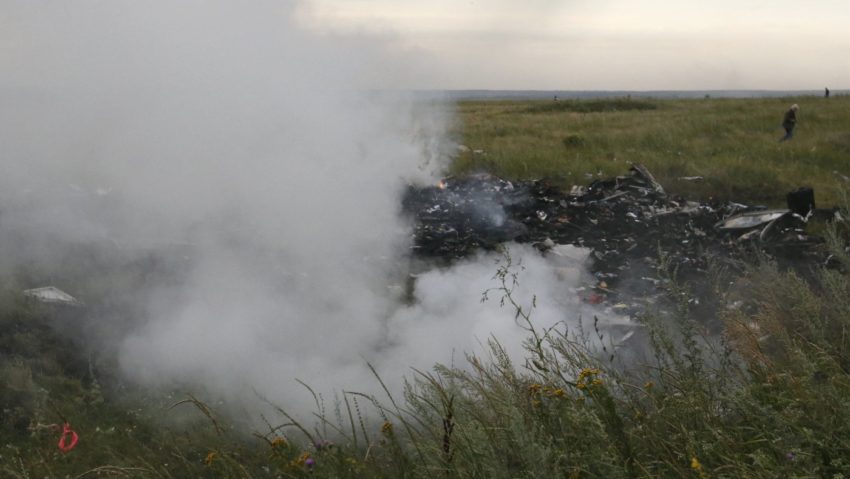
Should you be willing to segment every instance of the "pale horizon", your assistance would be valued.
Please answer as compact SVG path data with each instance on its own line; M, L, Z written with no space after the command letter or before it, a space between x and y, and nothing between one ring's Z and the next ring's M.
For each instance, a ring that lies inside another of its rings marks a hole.
M402 82L411 89L488 90L815 90L827 87L837 90L847 88L850 69L843 59L850 50L850 2L816 0L805 3L782 0L766 2L720 0L707 4L691 0L672 2L654 0L639 2L620 0L574 1L541 0L522 2L503 0L452 2L446 0L314 0L302 3L298 11L299 22L304 28L330 35L371 35L392 39L394 46L422 59L419 74Z
M770 2L717 0L708 4L694 0L664 1L590 0L465 0L258 0L249 4L229 1L187 0L162 7L131 2L72 0L54 4L17 0L0 0L0 87L67 87L114 70L108 81L140 88L137 78L151 78L143 71L147 64L167 65L154 86L174 85L172 78L186 79L183 70L225 67L225 60L237 65L246 54L263 59L272 70L299 62L309 65L312 46L322 49L340 65L349 64L358 85L380 90L558 90L562 91L761 90L850 89L850 67L844 59L850 50L850 1L814 0L806 3L781 0ZM300 55L284 58L278 54L286 48L260 40L275 31L302 34L312 39ZM242 53L238 49L255 41L262 43ZM191 49L200 45L203 57Z

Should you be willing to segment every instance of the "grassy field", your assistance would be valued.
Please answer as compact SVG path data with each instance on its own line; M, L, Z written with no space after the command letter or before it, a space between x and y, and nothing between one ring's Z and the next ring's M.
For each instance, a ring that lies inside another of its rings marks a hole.
M588 174L607 176L626 174L628 162L643 163L671 193L703 200L712 198L760 203L776 206L783 204L785 193L803 185L815 187L817 197L823 205L835 205L847 183L839 174L850 177L850 96L826 98L814 97L751 99L657 100L650 99L543 102L465 102L459 104L462 143L471 151L463 151L453 166L454 173L482 170L517 179L548 177L555 179L565 186L588 184ZM784 132L780 125L784 113L793 102L801 105L795 136L791 141L778 143ZM690 176L702 176L706 181L695 183L678 179Z
M129 389L110 368L110 356L99 356L50 325L58 312L24 299L14 278L0 278L0 477L288 478L435 477L507 478L530 477L587 478L850 477L850 280L846 222L829 225L827 246L842 268L826 270L815 266L810 281L765 262L751 264L739 279L714 284L718 296L729 301L718 319L726 326L722 336L709 336L691 319L686 301L667 316L648 314L642 319L652 346L642 362L588 350L588 337L528 329L527 359L513 364L495 341L488 357L471 357L459 367L439 366L411 378L411 387L403 397L344 395L336 415L317 417L320 427L295 424L283 415L269 420L275 425L247 434L212 407L185 391L173 397ZM645 164L670 191L693 198L729 198L746 202L784 203L785 192L803 184L815 186L820 206L839 204L843 181L832 172L850 173L850 97L746 100L547 102L481 102L460 104L462 144L484 153L463 152L453 167L455 173L484 169L510 178L553 177L568 185L589 183L586 174L624 175L629 161ZM512 308L512 275L522 273L506 258L495 273L505 281L491 296ZM792 101L802 105L794 140L779 145L781 115ZM67 454L56 449L60 432L50 425L69 421L80 435L80 443ZM138 280L129 266L109 284L115 289ZM685 297L689 285L671 281L667 292L672 299ZM535 312L528 305L516 315L521 323ZM706 181L692 184L677 177L703 175ZM367 419L359 413L369 407L379 411ZM98 290L98 284L80 284L80 289Z

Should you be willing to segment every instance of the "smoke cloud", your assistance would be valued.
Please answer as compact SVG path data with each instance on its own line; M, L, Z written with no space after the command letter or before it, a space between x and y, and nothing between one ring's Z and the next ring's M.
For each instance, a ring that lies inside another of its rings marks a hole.
M129 324L117 317L100 318L126 375L141 384L155 386L187 385L252 410L260 395L303 415L313 409L312 400L295 379L303 380L318 391L373 390L377 384L366 366L369 361L390 384L398 384L411 367L426 368L476 350L493 334L517 355L526 332L497 301L480 302L482 292L493 286L497 255L483 255L447 269L434 269L417 277L413 304L401 303L399 289L406 279L410 229L399 216L400 192L407 181L433 181L443 151L448 151L448 107L425 104L399 94L375 94L375 88L392 88L394 72L404 71L409 60L376 38L318 36L301 30L291 21L296 2L237 2L187 1L2 2L0 21L0 86L4 107L0 113L0 234L3 238L2 273L8 274L34 258L58 271L75 244L106 245L128 256L179 245L188 254L172 267L181 271L177 280L137 292L144 313ZM540 298L534 318L544 327L564 320L575 325L582 309L573 288L579 272L569 275L531 249L513 245L513 256L527 267L516 299L529 303L533 292Z

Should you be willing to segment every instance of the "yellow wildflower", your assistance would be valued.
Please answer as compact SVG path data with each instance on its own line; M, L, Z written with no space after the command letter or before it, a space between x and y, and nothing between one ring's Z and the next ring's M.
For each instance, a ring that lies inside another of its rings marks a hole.
M703 467L702 465L696 457L692 457L691 460L691 464L690 466L693 470L698 472L702 472Z
M654 383L653 381L649 381L644 384L644 389L650 390L651 389L654 387Z
M217 456L217 452L213 451L212 451L205 457L204 461L205 465L210 466L213 462Z
M529 394L534 395L539 394L542 388L543 387L539 384L535 383L528 386L528 390Z
M286 441L283 437L279 437L279 436L274 438L271 442L271 446L274 448L279 448L288 446Z
M290 467L297 467L304 466L310 459L311 461L310 453L305 451L296 458L290 462Z
M391 435L393 432L393 424L389 421L385 421L382 426L381 428L381 432L386 435Z
M601 379L597 378L601 371L597 368L585 368L580 371L576 381L576 387L581 390L588 390L594 387L602 385L603 383Z

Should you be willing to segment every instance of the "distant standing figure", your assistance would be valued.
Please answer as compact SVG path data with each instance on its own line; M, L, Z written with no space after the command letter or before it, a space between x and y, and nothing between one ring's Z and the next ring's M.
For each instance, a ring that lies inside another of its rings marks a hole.
M825 88L825 98L829 98L830 94L830 90L827 88Z
M790 108L785 114L783 118L782 126L786 132L785 136L779 140L781 142L792 138L793 133L796 123L796 113L799 109L799 106L796 104L792 104Z

